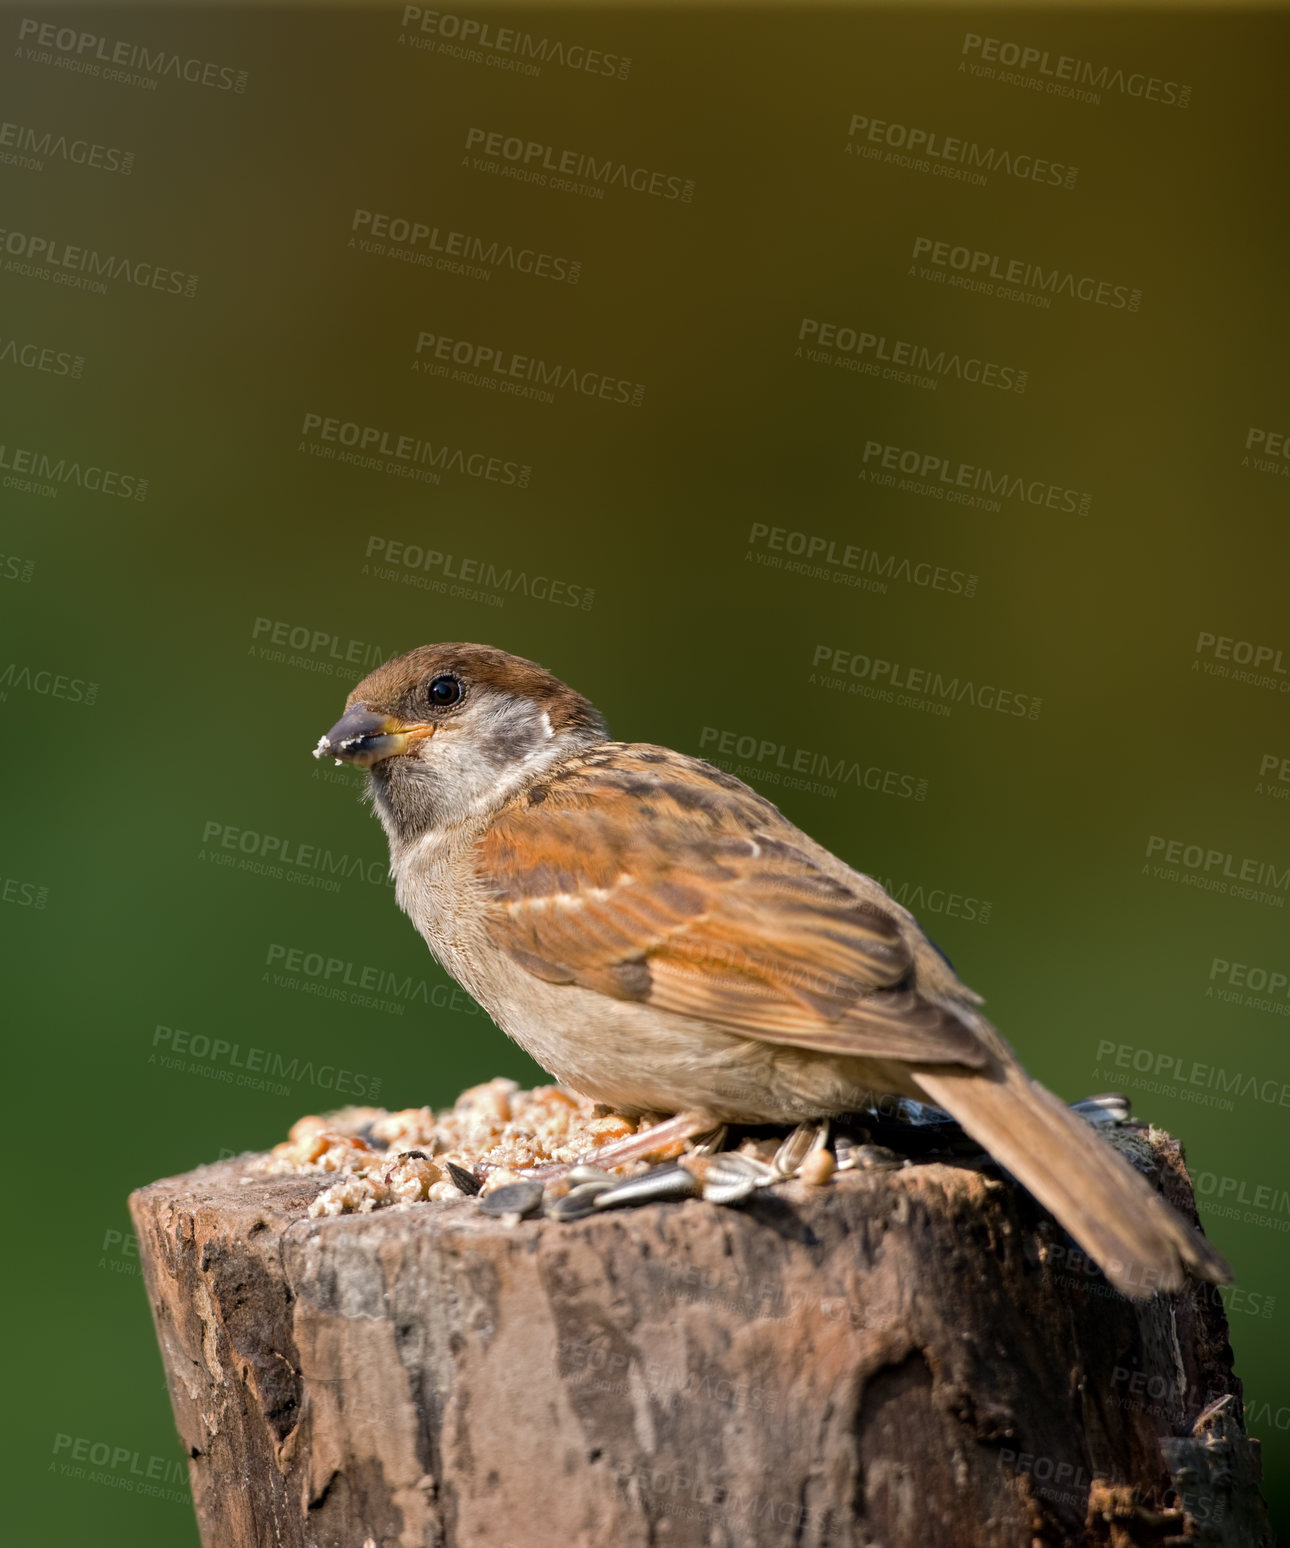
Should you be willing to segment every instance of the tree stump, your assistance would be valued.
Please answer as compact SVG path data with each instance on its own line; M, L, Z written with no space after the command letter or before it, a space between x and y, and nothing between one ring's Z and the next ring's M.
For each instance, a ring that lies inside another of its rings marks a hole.
M574 1545L764 1548L1019 1548L1071 1544L1248 1548L1271 1543L1259 1490L1259 1443L1246 1437L1222 1302L1210 1286L1132 1304L1114 1292L1029 1196L989 1167L931 1161L894 1170L840 1173L828 1187L782 1184L730 1209L689 1199L574 1221L492 1219L471 1199L311 1220L306 1208L329 1179L303 1176L245 1181L245 1159L150 1184L131 1196L143 1267L206 1548L307 1545L311 1548L569 1548ZM1177 1143L1155 1131L1139 1144L1166 1195L1194 1220L1192 1192Z

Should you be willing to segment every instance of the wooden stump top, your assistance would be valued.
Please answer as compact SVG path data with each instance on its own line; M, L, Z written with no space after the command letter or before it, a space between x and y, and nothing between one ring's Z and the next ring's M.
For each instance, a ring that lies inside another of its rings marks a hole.
M267 1544L551 1548L587 1543L775 1548L864 1544L884 1548L1095 1543L1122 1548L1186 1541L1232 1548L1270 1543L1258 1493L1258 1445L1245 1437L1222 1304L1212 1286L1131 1303L1113 1291L1041 1209L1008 1179L973 1166L927 1161L896 1170L840 1173L828 1187L783 1183L731 1209L691 1200L620 1210L569 1223L539 1218L509 1224L481 1213L473 1199L312 1220L306 1210L332 1176L245 1179L245 1157L154 1183L131 1196L144 1270L206 1548ZM1153 1133L1151 1150L1165 1194L1195 1218L1177 1143Z

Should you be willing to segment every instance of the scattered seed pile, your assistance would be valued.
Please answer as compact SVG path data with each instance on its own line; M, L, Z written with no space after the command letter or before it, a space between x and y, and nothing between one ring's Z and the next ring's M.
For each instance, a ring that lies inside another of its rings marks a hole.
M308 1213L315 1218L480 1195L481 1207L490 1213L519 1219L546 1205L548 1213L565 1220L617 1205L697 1195L714 1202L734 1203L759 1187L794 1176L821 1186L839 1169L901 1164L892 1151L859 1142L869 1138L863 1130L832 1137L825 1124L801 1125L786 1137L744 1136L734 1149L721 1151L729 1136L723 1131L683 1145L665 1143L641 1158L607 1167L575 1165L582 1156L651 1126L621 1117L558 1085L522 1091L513 1080L498 1078L465 1091L450 1109L415 1108L394 1112L372 1107L348 1107L324 1116L309 1115L295 1122L286 1141L248 1165L247 1184L262 1176L334 1174L336 1180L313 1200ZM560 1168L560 1175L533 1175L540 1168Z
M736 1204L757 1189L794 1178L813 1186L826 1185L838 1171L885 1169L911 1165L911 1148L923 1158L976 1151L947 1114L916 1102L895 1101L890 1114L863 1114L907 1153L871 1143L871 1129L854 1121L802 1123L788 1133L721 1129L685 1142L663 1137L627 1162L589 1164L583 1159L607 1144L646 1134L653 1125L624 1118L558 1085L522 1091L514 1081L498 1078L465 1091L450 1109L415 1108L394 1112L366 1106L298 1119L287 1140L249 1163L244 1183L269 1175L334 1175L336 1180L313 1199L308 1212L313 1218L477 1197L479 1209L512 1222L542 1212L554 1219L575 1220L605 1209L693 1196L718 1204ZM1093 1097L1073 1106L1123 1147L1136 1137L1123 1096Z
M463 1092L452 1107L436 1113L427 1106L394 1112L372 1107L347 1107L326 1116L304 1116L293 1125L288 1139L251 1167L252 1176L335 1173L338 1180L312 1203L309 1214L317 1217L403 1204L459 1199L467 1192L489 1191L517 1180L523 1171L539 1166L568 1163L606 1143L635 1133L638 1125L556 1085L522 1092L515 1081L498 1078Z

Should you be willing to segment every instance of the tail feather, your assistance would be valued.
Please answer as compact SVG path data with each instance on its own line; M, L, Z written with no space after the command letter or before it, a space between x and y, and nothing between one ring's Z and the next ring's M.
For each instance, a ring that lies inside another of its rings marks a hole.
M1004 1058L994 1079L984 1071L916 1071L915 1082L1045 1206L1123 1294L1141 1297L1181 1287L1187 1270L1202 1279L1217 1283L1230 1282L1232 1275L1223 1259L1092 1126L1028 1076L1018 1063Z

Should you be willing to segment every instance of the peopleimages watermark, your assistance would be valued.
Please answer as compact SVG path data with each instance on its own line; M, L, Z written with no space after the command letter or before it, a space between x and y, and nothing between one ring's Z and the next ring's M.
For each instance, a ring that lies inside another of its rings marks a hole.
M495 343L487 344L421 331L417 338L413 369L422 375L440 377L512 396L551 404L555 401L554 390L640 408L647 390L643 384L596 371L513 352Z
M491 67L532 76L540 75L542 63L553 63L574 72L583 72L594 76L626 79L630 72L632 58L557 39L536 35L521 29L415 5L406 5L402 12L399 42L405 46L428 49L444 55L485 63Z
M955 287L984 294L1005 294L994 287L1016 287L1018 291L1050 305L1052 296L1062 296L1075 301L1136 313L1141 306L1142 290L1062 268L1049 268L1028 259L1014 258L927 236L916 236L910 259L930 265L931 270L919 273L917 277L939 279Z
M456 985L430 985L423 979L304 948L281 943L269 943L260 980L267 985L402 1016L408 1004L421 1004L471 1015L482 1014L480 1006Z
M885 594L891 581L965 597L974 597L979 580L978 575L958 568L847 543L828 536L754 522L749 527L745 560L775 569Z
M493 171L513 180L603 198L605 190L617 188L667 201L692 202L695 194L694 180L575 149L564 148L500 131L471 126L467 131L463 148L469 153L480 152L469 159L476 170Z
M1203 1200L1205 1214L1283 1232L1290 1232L1290 1191L1278 1185L1259 1183L1251 1184L1248 1180L1202 1171L1193 1176L1198 1207Z
M85 369L85 356L55 347L8 337L0 338L0 364L13 366L43 374L80 379Z
M198 858L224 868L296 882L328 892L339 892L341 879L359 880L374 886L394 887L387 860L370 860L344 853L336 854L324 845L305 843L212 819L204 821Z
M109 282L122 281L129 286L190 298L196 295L199 276L148 261L111 253L45 236L0 227L0 250L5 256L4 271L102 295L106 294Z
M1167 1375L1159 1371L1116 1365L1112 1371L1109 1397L1118 1406L1135 1409L1175 1421L1185 1410L1200 1411L1227 1393L1189 1381L1181 1370L1172 1371Z
M1283 1404L1274 1409L1267 1400L1247 1399L1242 1406L1242 1412L1248 1434L1255 1435L1259 1434L1271 1426L1283 1431L1290 1431L1290 1404Z
M50 129L40 129L10 121L0 121L0 164L14 165L27 170L42 171L47 160L125 176L132 175L135 153Z
M1149 835L1141 873L1154 879L1174 881L1201 890L1281 908L1285 906L1285 894L1290 885L1290 867L1251 857L1238 857L1232 852L1180 839L1157 835Z
M1290 478L1290 433L1278 432L1251 426L1247 432L1242 466L1251 466L1257 471Z
M1123 1082L1123 1072L1129 1072L1149 1079L1130 1083L1142 1090L1203 1106L1214 1106L1233 1112L1235 1098L1290 1108L1290 1080L1238 1070L1234 1071L1163 1048L1149 1048L1102 1038L1097 1045L1094 1078ZM1194 1093L1214 1093L1225 1100L1213 1101L1203 1100Z
M142 1271L139 1259L138 1238L135 1232L125 1232L116 1228L108 1228L105 1232L101 1246L97 1267L113 1273L141 1278Z
M155 1455L145 1455L135 1448L58 1431L54 1436L49 1470L58 1476L103 1484L107 1486L192 1507L186 1463Z
M1088 1513L1090 1489L1094 1481L1083 1467L1067 1458L1023 1451L1006 1446L998 1452L1000 1466L1028 1479L1027 1492L1056 1504L1072 1507L1081 1519ZM1183 1511L1192 1522L1214 1525L1224 1517L1227 1507L1226 1499L1216 1497L1213 1486L1207 1481L1202 1485L1194 1474L1188 1473L1185 1480L1180 1476L1177 1487L1170 1484L1148 1490L1134 1488L1133 1495L1135 1517L1148 1519L1148 1512ZM1109 1400L1118 1406L1126 1406L1124 1400L1112 1394ZM1118 1370L1112 1376L1113 1388L1125 1373Z
M247 654L259 660L279 664L287 664L300 669L352 679L355 668L371 669L382 664L394 654L393 650L371 642L346 638L330 630L259 616L253 621Z
M1205 996L1222 1002L1290 1017L1290 976L1287 972L1213 957Z
M0 673L0 703L8 700L10 688L89 707L95 704L100 685L96 682L42 668L34 669L28 664L10 661Z
M873 333L851 326L804 317L799 325L796 355L812 362L904 384L935 389L941 380L954 379L978 386L1008 392L1025 393L1029 372L956 351L949 351Z
M851 784L875 793L918 802L925 801L929 785L927 778L874 765L866 766L843 755L838 757L807 749L795 749L773 740L705 726L700 731L699 750L741 760L757 778L811 793L837 795L829 781L839 786Z
M90 492L112 497L142 501L148 497L149 479L107 468L101 464L0 443L0 486L55 499L62 488L75 487Z
M550 605L590 610L595 601L596 589L542 573L472 557L372 534L367 540L362 575L462 599L501 607L507 595L519 594Z
M298 450L315 456L433 484L441 483L444 472L525 489L531 476L531 466L481 451L465 448L308 411L304 414Z
M576 284L581 280L582 261L554 254L508 239L488 238L432 224L430 220L358 208L353 213L351 228L349 247L358 251L481 280L490 280L495 267L558 283Z
M1078 168L1037 156L979 144L971 140L856 113L851 118L845 152L915 170L926 170L939 177L985 186L988 172L999 172L1018 179L1073 190L1078 177Z
M276 1051L157 1023L151 1037L152 1052L146 1062L168 1070L196 1074L230 1085L285 1096L298 1084L307 1084L344 1096L370 1102L380 1094L382 1077L353 1071L337 1065L292 1057L289 1061Z
M1280 693L1290 692L1290 666L1284 658L1284 648L1263 643L1239 639L1202 630L1197 634L1192 669L1206 675L1244 683Z
M49 888L44 885L20 878L0 875L0 902L38 911L44 910L47 906L49 895Z
M1039 717L1043 699L967 678L951 677L928 668L910 666L847 648L821 643L813 649L811 682L834 688L905 707L922 708L948 717L954 704L964 703L987 711L1034 720Z
M1101 91L1115 92L1131 98L1187 109L1191 99L1191 86L1139 71L1106 64L1098 65L1073 55L1055 54L1039 47L969 32L963 36L959 72L999 79L1010 84L1026 84L1049 94L1099 104ZM1020 73L1014 78L995 69L995 64L1010 68L1015 66Z
M875 875L873 879L877 881L892 898L919 917L930 913L988 926L992 915L992 902L937 885L928 885L920 881L901 880Z
M1283 756L1279 753L1267 753L1260 756L1259 779L1255 787L1255 793L1269 796L1279 800L1290 800L1290 756Z
M999 1465L1017 1476L1025 1476L1031 1480L1029 1488L1034 1494L1054 1502L1086 1509L1091 1479L1084 1469L1067 1459L1020 1451L1010 1447L1002 1447L998 1455Z
M995 496L1070 514L1087 515L1091 508L1093 495L1045 481L963 462L954 462L950 457L870 440L866 442L860 479L880 486L919 494L951 503L997 511L1002 508Z
M1123 1292L1108 1283L1104 1269L1073 1244L1067 1245L1059 1241L1041 1241L1039 1245L1039 1259L1055 1270L1057 1283L1068 1288L1078 1287L1093 1295L1119 1299ZM1112 1258L1106 1266L1126 1285L1131 1285L1141 1292L1154 1293L1160 1289L1165 1270L1160 1266L1136 1261L1126 1262Z
M21 46L16 55L29 62L50 63L73 73L94 76L111 82L154 90L162 78L232 94L245 94L249 72L162 48L120 40L54 22L25 17L20 20L17 33Z

